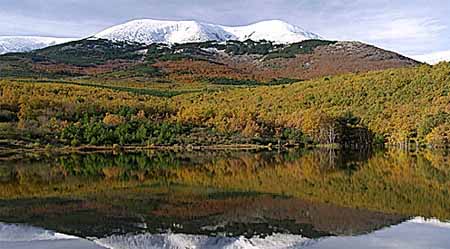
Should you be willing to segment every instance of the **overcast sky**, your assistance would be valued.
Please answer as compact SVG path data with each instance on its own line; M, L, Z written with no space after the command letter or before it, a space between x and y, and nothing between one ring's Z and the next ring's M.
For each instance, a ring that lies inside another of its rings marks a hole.
M67 37L81 37L88 36L113 25L140 18L166 19L171 20L195 20L226 25L243 25L267 19L280 19L299 26L316 33L327 39L348 40L359 40L409 55L413 55L445 50L450 50L450 0L286 0L223 0L219 1L207 0L48 0L0 0L0 35L33 35Z

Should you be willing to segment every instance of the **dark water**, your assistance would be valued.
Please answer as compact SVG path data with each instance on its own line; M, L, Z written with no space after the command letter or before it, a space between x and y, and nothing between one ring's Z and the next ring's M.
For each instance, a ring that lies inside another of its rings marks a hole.
M27 156L0 162L0 222L0 248L31 248L25 241L36 241L35 235L20 240L12 239L20 234L35 234L39 229L72 235L93 240L99 244L114 248L396 248L400 245L410 248L450 248L450 204L450 163L448 155L443 152L410 153L399 151L370 151L347 152L328 150L307 151L242 153L230 152L201 153L197 152L175 153L147 152L143 153ZM62 240L53 240L53 244L43 244L43 248L51 248ZM75 248L90 248L86 245L75 244ZM380 247L370 247L370 241L374 242ZM408 239L417 233L415 240Z

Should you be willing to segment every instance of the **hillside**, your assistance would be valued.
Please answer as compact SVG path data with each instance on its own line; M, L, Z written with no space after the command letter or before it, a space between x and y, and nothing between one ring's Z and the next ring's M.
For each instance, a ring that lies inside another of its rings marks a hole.
M202 83L220 85L257 85L261 83L273 84L288 83L320 77L352 72L361 72L419 65L418 62L395 53L387 51L365 44L357 42L342 42L318 40L308 40L297 43L287 44L275 44L267 41L257 42L249 40L244 41L208 42L168 45L162 44L154 44L146 45L141 43L123 42L117 42L99 39L85 39L46 48L27 53L0 55L0 77L70 78L82 76L92 81L162 82L171 83Z
M237 87L209 89L166 96L158 95L144 87L108 87L101 85L39 80L4 80L0 83L1 137L13 140L43 143L74 145L86 144L97 145L127 144L150 145L208 145L246 143L261 144L278 143L290 145L316 143L337 143L347 146L366 146L372 143L406 144L407 142L438 147L449 146L450 104L450 64L442 63L432 67L427 65L410 68L394 69L374 72L324 77L307 81L277 86Z
M329 129L329 125L322 126L321 122L340 122L343 118L347 124L354 122L379 135L384 142L395 143L415 142L425 144L433 144L437 146L447 145L450 141L448 134L450 121L450 63L442 63L432 67L424 65L419 67L387 70L362 74L350 74L333 77L329 77L290 85L254 88L247 91L237 90L230 90L213 94L199 94L187 99L182 96L177 96L174 100L181 109L176 115L181 119L200 124L208 124L225 129L249 129L255 133L260 133L269 127L295 127L305 133L315 136L319 141L323 132ZM246 125L236 127L229 123L247 121Z

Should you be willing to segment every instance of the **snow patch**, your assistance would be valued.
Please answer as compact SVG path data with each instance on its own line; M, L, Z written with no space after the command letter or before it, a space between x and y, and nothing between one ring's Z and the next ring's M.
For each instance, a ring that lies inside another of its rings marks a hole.
M202 50L209 53L218 53L224 50L217 50L219 49L212 47L214 48L204 48L200 49Z

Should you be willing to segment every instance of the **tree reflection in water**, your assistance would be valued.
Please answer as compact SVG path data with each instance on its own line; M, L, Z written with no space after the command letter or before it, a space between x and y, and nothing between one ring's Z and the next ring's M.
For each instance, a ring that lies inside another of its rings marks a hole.
M142 231L158 232L168 230L196 234L222 234L239 235L270 234L274 232L286 232L313 237L366 233L382 227L400 222L412 216L436 217L449 220L450 214L449 190L450 184L450 166L446 153L425 152L412 155L401 151L365 151L353 152L333 150L245 153L220 152L210 153L164 153L150 152L144 153L71 155L40 157L4 162L0 165L0 219L9 222L23 222L82 236L101 236L119 231Z

